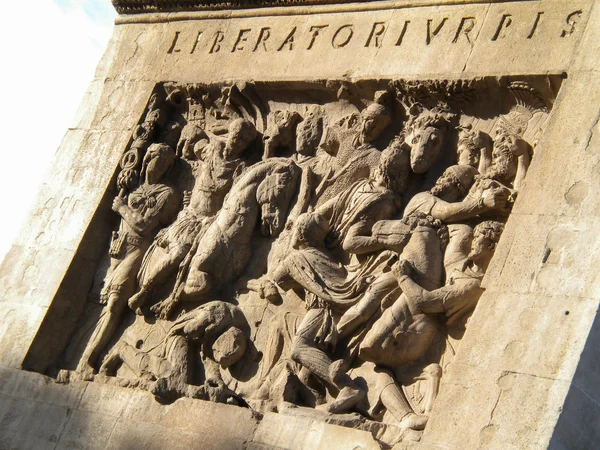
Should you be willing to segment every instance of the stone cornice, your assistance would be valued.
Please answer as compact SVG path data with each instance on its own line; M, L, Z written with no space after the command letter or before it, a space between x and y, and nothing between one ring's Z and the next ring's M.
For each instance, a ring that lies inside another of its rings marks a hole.
M348 0L112 0L112 3L119 14L133 14L155 12L168 12L191 11L234 9L271 7L292 6L318 5L350 3ZM355 0L351 3L359 3L374 2L379 0Z

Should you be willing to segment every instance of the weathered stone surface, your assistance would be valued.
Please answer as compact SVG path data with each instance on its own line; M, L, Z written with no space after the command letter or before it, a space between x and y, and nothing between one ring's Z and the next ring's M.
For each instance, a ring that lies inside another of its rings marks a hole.
M433 0L308 6L210 11L218 2L113 2L121 12L112 40L71 129L67 133L25 228L0 267L0 302L0 448L380 448L592 448L598 435L597 362L599 230L597 173L600 160L599 1L454 2ZM50 374L66 386L20 368Z

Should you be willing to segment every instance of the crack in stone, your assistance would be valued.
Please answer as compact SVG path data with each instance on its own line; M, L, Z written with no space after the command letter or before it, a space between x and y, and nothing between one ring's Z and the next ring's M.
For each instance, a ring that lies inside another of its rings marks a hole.
M590 129L589 135L586 141L585 148L584 146L584 151L587 151L589 147L594 136L594 130L598 125L600 121L600 109L599 109L596 115L594 123Z

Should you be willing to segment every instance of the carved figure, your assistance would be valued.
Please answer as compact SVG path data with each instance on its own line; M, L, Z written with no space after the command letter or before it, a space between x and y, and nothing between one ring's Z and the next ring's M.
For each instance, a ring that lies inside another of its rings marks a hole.
M359 117L355 114L345 117L325 129L321 148L334 157L328 161L332 166L332 173L328 175L326 181L320 189L319 201L318 205L322 204L348 188L359 179L367 178L374 175L372 172L377 166L382 153L374 144L391 122L389 111L385 104L387 100L387 92L380 91L375 94L375 101L361 111ZM398 147L397 143L393 143L390 147Z
M482 293L481 282L495 249L504 228L503 224L497 221L488 220L480 223L475 227L470 251L462 268L456 268L448 274L445 286L432 290L425 287L419 282L415 280L416 274L411 263L402 259L392 267L392 271L407 298L407 302L412 314L445 314L448 319L448 324L455 322L458 318L474 308Z
M175 154L172 148L163 144L152 144L148 149L143 161L142 172L145 181L125 199L119 196L114 199L112 209L122 217L119 231L114 233L110 249L111 265L106 276L100 299L106 305L80 361L78 371L85 373L93 372L94 365L101 351L105 348L120 322L128 298L133 294L136 284L136 275L141 264L144 253L151 243L157 229L171 222L179 207L179 199L174 189L159 181L174 162Z
M154 288L163 283L173 274L190 250L195 239L199 237L209 227L213 217L222 207L225 196L246 165L241 156L248 146L255 138L256 132L253 125L241 118L231 122L227 139L215 138L203 148L200 156L200 171L193 190L184 200L186 204L172 225L161 231L146 253L138 276L140 289L128 302L131 309L141 314L141 308Z
M292 347L292 359L308 369L321 380L339 391L336 400L327 406L328 412L345 412L358 402L363 393L347 375L333 364L326 352L328 346L335 346L336 332L332 311L343 311L357 301L359 296L367 287L372 269L380 265L385 258L373 258L368 255L384 247L369 234L372 224L378 220L390 217L395 213L396 205L393 188L404 182L395 178L407 173L404 153L399 149L390 149L382 159L373 179L359 182L318 209L313 214L300 216L293 230L292 245L294 249L276 270L248 286L264 298L276 298L279 294L279 289L290 289L295 286L304 288L306 295L305 301L308 311L298 328ZM354 257L345 264L336 261L334 251L350 253Z
M462 267L454 270L449 275L444 287L435 287L436 283L423 276L422 269L403 257L392 268L392 273L403 293L392 306L384 311L382 315L364 337L360 345L359 354L360 358L394 370L418 360L426 353L439 329L436 316L443 313L447 318L447 323L452 324L459 318L474 308L483 291L480 284L503 229L503 225L496 221L485 221L476 226L470 251ZM427 417L418 415L414 412L392 373L385 370L374 371L373 367L367 364L360 368L371 372L371 379L375 380L374 388L380 400L399 422L400 426L421 430L427 423ZM425 368L422 376L429 383L425 408L425 413L429 412L436 396L442 369L436 364L431 364ZM434 259L441 260L441 253Z
M137 349L123 341L119 342L107 356L100 369L100 374L109 375L115 372L119 365L124 364L139 377L156 380L150 391L161 401L169 401L184 396L207 399L218 402L239 404L243 401L225 385L220 370L228 368L240 360L247 348L246 332L248 325L242 312L237 306L220 301L212 301L201 306L182 316L174 322L163 340L161 354L156 356ZM191 385L192 373L192 347L199 347L201 357L205 373L205 383L201 386Z
M330 165L329 153L316 155L323 133L323 120L317 111L313 110L306 114L305 118L298 125L296 132L296 152L292 158L302 170L301 180L298 197L295 205L289 216L289 220L293 221L297 216L313 208L324 191L329 185L335 171ZM324 146L325 153L331 150Z
M282 231L290 202L295 192L299 171L296 165L290 159L272 158L255 165L241 178L228 195L221 209L208 229L197 242L185 281L180 284L172 296L152 308L160 318L167 318L178 303L182 300L191 301L201 299L238 276L245 267L250 257L250 241L256 224L260 217L262 234L267 237L275 237Z
M402 256L413 264L420 280L431 288L441 286L443 275L443 249L447 242L446 231L443 224L429 216L418 214L405 218L401 221L379 221L373 229L377 230L394 228L394 233L383 233L379 230L373 235L380 235L379 240L388 248L394 250L396 257ZM388 296L399 296L397 281L390 271L378 274L359 301L344 313L340 319L337 326L338 333L343 337L347 336L354 332L357 327L365 323L375 314L384 298Z

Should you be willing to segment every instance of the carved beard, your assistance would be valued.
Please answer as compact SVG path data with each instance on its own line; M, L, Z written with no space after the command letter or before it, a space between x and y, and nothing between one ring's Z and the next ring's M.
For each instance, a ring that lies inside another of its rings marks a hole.
M435 196L439 198L441 198L443 195L445 186L441 186L437 184L430 189L430 193Z
M516 169L515 158L510 149L504 146L500 146L494 150L492 164L489 175L493 178L503 182L509 182L513 180L516 174Z

